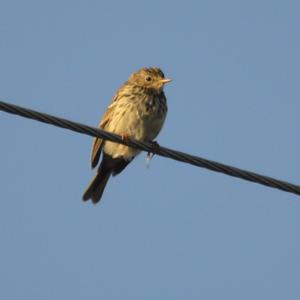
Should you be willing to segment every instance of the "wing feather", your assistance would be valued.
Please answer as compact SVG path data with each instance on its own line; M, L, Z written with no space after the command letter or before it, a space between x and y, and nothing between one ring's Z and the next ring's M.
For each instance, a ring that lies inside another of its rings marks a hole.
M94 168L97 166L101 153L104 144L104 140L100 138L94 138L93 143L91 157L91 167ZM110 105L107 110L102 119L98 127L101 129L105 130L106 126L110 121L112 114L113 109L113 105Z
M125 91L127 87L124 83L119 90L117 92L113 98L112 101L104 115L99 125L99 128L105 130L107 126L110 122L113 117L114 110L117 105L117 103L120 99L122 94L125 88ZM91 167L94 168L96 167L99 161L102 149L104 145L104 143L103 139L99 138L94 138L93 143L91 157Z

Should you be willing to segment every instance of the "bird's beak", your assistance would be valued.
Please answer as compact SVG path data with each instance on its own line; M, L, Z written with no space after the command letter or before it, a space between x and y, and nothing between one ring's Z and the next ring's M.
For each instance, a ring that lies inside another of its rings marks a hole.
M161 81L161 83L166 84L172 81L172 79L164 78L165 79L161 79L160 83Z

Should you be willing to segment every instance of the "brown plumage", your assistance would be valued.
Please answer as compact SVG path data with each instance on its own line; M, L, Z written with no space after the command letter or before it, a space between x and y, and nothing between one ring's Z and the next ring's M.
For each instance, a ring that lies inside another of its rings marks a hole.
M128 136L141 141L152 141L159 133L163 125L167 112L167 103L163 88L165 84L172 80L165 78L163 72L158 68L142 68L137 72L132 74L127 81L122 85L113 98L112 103L108 108L99 125L100 128L123 136ZM91 165L94 169L98 164L102 152L102 160L95 176L86 190L83 196L84 201L91 199L93 203L99 202L103 193L105 187L110 176L114 176L120 173L133 159L140 151L134 148L128 147L124 145L102 140L101 138L95 138L93 144L91 158Z

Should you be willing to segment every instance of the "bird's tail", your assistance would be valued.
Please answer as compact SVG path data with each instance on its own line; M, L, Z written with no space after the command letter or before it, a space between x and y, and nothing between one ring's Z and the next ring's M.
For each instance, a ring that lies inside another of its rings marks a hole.
M100 201L104 190L109 178L111 174L111 170L110 169L105 167L106 166L102 163L101 163L97 172L97 173L90 183L83 195L83 201L88 201L90 198L94 204L95 204Z

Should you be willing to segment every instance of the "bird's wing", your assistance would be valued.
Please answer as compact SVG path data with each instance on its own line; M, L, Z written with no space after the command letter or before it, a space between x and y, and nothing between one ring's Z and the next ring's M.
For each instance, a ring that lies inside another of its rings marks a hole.
M100 138L94 138L93 143L91 157L91 167L94 168L96 167L99 161L100 156L103 145L104 140ZM108 107L108 108L101 121L99 125L99 128L105 130L105 129L109 123L112 117L112 114L114 109L114 105L113 104Z
M117 104L121 97L123 89L126 88L126 84L123 84L116 93L113 98L112 101L104 115L99 125L99 128L105 130L113 117L114 110L117 105ZM91 167L94 168L97 166L104 143L103 139L99 138L94 138L93 143L91 157Z

